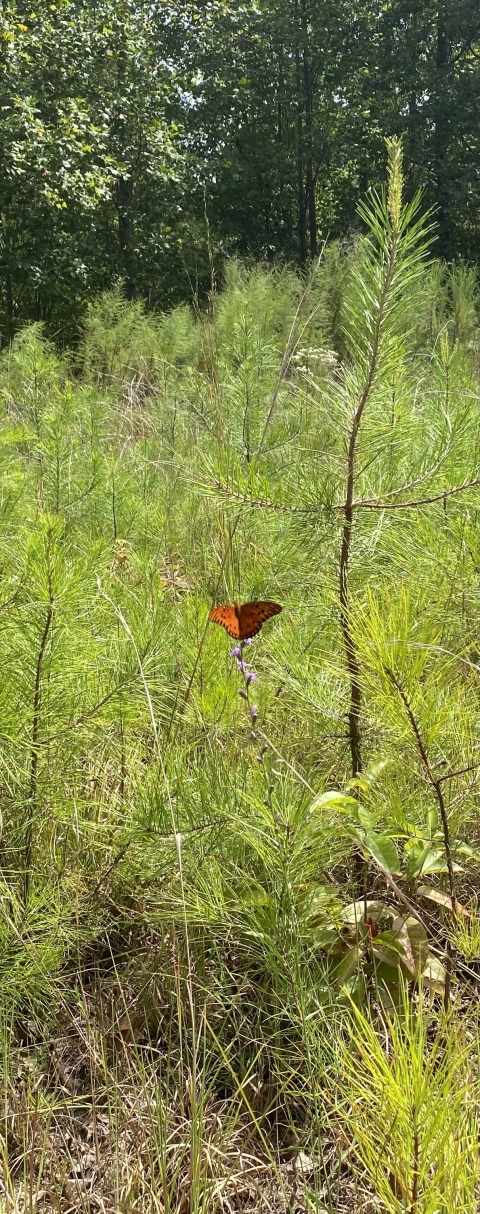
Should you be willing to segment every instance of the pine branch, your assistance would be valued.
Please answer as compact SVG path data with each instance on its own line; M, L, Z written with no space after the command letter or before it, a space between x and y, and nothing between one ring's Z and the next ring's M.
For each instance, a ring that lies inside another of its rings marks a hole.
M391 510L413 508L434 503L438 501L442 501L451 496L480 485L480 478L476 478L459 486L453 487L437 494L427 497L400 503L394 503L375 501L374 499L368 500L361 500L352 503L352 510L362 509ZM334 510L344 510L343 506L336 505L331 508ZM405 490L398 489L399 493Z

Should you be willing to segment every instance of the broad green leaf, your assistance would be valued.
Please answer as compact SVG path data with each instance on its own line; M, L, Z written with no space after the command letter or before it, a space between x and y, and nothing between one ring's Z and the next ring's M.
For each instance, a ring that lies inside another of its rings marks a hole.
M374 947L384 945L389 948L400 954L404 955L404 946L393 928L384 931L379 934L374 941Z
M390 974L386 966L380 965L375 972L378 1000L385 1012L401 1017L404 1004L404 998L402 986L399 981L400 976L398 970L391 969Z
M431 852L426 858L420 871L423 873L427 873L431 872L442 873L448 872L444 851L436 850ZM453 865L453 870L457 872L463 872L463 867L454 862Z
M364 843L368 850L382 869L392 874L400 872L400 865L398 853L395 845L392 839L388 836L384 834L375 834L372 832L367 832L364 839Z
M370 831L374 829L380 816L379 812L366 810L363 806L359 806L357 814L358 820L365 831Z
M311 807L311 812L324 808L332 808L345 812L353 807L358 807L358 801L354 798L347 795L347 794L332 790L324 793L315 799Z
M342 939L338 930L334 927L325 926L318 929L313 928L312 937L316 946L330 952L335 949L335 945L342 946Z
M408 859L405 871L405 877L409 881L421 872L427 857L432 848L431 840L426 843L417 843L411 849L408 855Z
M438 823L439 819L438 810L435 806L427 812L427 834L431 840L435 834L435 833L438 828Z
M381 962L394 968L398 971L399 957L405 955L405 948L397 933L392 929L380 933L372 942L372 949L374 954Z
M468 858L476 863L480 863L480 853L469 845L465 843L461 843L457 845L456 844L453 850L455 855L459 854Z
M332 976L333 981L336 986L340 987L349 980L356 970L360 968L362 957L362 950L360 946L356 945L351 948L342 961L333 971Z
M324 923L326 918L335 920L342 916L342 909L340 901L338 897L338 886L327 886L319 887L315 890L306 906L304 913L304 917L309 926L314 927Z
M391 759L383 759L370 767L365 771L349 780L347 786L348 789L357 788L364 792L368 792L371 787L381 773L392 761Z

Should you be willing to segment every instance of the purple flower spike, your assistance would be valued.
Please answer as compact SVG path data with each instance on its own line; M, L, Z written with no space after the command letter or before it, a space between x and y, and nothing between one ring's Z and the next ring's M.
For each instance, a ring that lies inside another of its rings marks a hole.
M253 639L251 638L247 638L243 641L243 645L246 646L251 646L252 644Z
M254 704L252 704L250 708L250 712L252 720L252 721L256 720L258 716L258 705Z
M247 669L245 663L241 660L237 659L237 667L239 671L240 672L245 675L247 674Z
M232 659L237 658L239 658L241 654L241 648L237 646L230 651L230 656Z
M246 700L247 698L247 694L243 688L238 689L238 691L240 697Z
M248 687L251 684L256 680L257 676L255 672L251 671L246 675L246 682Z

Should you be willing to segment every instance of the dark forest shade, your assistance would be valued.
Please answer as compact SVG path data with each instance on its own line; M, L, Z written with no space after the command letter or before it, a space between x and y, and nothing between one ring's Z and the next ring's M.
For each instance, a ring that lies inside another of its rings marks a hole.
M128 297L143 296L150 305L167 305L209 289L211 253L218 268L229 253L305 264L326 238L345 238L359 227L356 205L369 186L378 186L385 178L385 136L403 134L407 191L424 188L426 206L435 206L438 225L437 255L474 260L478 257L478 141L477 106L479 29L477 0L381 4L353 0L268 0L263 5L202 3L135 5L129 0L42 6L36 14L16 1L3 14L0 164L2 238L0 244L0 332L4 341L26 320L44 320L49 331L65 338L74 335L88 297L122 279Z

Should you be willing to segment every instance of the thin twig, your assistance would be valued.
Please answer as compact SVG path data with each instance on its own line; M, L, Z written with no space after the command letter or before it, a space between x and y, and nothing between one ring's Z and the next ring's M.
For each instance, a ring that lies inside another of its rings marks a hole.
M310 506L294 506L264 498L255 498L248 494L232 489L218 481L211 483L198 481L200 487L210 492L214 491L239 502L253 509L261 509L296 515L318 515L321 511L327 515L331 512L344 513L345 503L320 502ZM473 487L480 485L480 477L459 486L452 487L429 497L403 502L392 502L369 499L352 501L351 506L352 512L360 509L379 510L395 510L412 508L433 503L444 499ZM416 482L411 483L390 492L397 494L404 492ZM149 461L155 466L160 466L159 461ZM162 464L171 464L176 467L172 461L162 461ZM178 468L181 473L183 469Z
M450 780L474 770L480 767L480 761L478 761L462 768L445 774L437 778L438 785L447 780Z
M369 862L372 861L376 864L379 871L396 895L405 906L416 918L428 932L428 929L417 907L411 902L398 885L393 878L379 863L373 855L369 852Z
M436 776L431 766L427 750L421 734L420 729L405 691L399 679L390 668L385 667L385 672L397 690L403 703L414 734L421 759L428 779L435 793L440 812L442 827L452 913L456 914L456 897L450 834L447 812L440 779ZM452 965L451 945L448 939L446 949L447 955L446 976L444 1001L447 1010L449 1005Z
M318 514L319 510L326 509L326 507L317 505L309 507L295 507L265 499L256 499L247 494L242 493L231 489L217 481L214 485L215 491L242 503L252 508L263 509L267 509L279 512L291 514Z
M352 510L365 509L391 510L412 508L433 503L437 501L441 501L455 494L480 485L480 477L473 480L426 498L411 500L407 502L396 503L382 502L374 499L368 500L360 500L352 503ZM340 510L344 507L337 505L330 507L334 510ZM398 492L403 491L399 488Z

